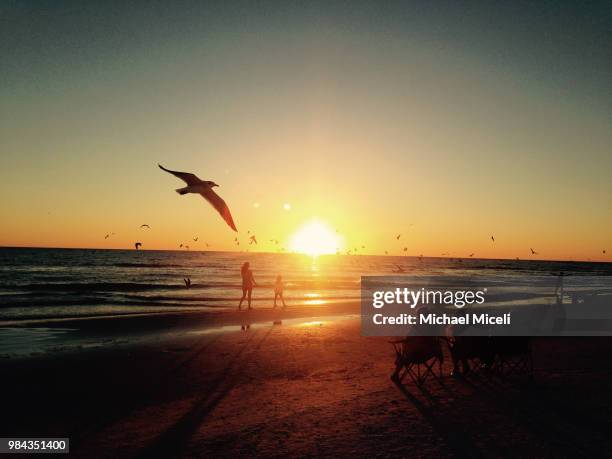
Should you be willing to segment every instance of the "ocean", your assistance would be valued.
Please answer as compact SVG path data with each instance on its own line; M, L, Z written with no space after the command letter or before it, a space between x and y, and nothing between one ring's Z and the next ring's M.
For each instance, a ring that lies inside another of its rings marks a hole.
M306 305L321 308L322 315L331 302L359 301L361 276L385 275L387 284L412 282L418 286L440 282L445 285L466 283L477 284L498 292L501 303L510 291L523 302L551 301L559 272L563 272L565 291L587 289L612 294L612 263L567 262L431 258L419 258L403 256L329 255L314 258L306 255L201 251L155 251L80 249L0 248L0 321L6 321L197 310L208 311L236 308L241 294L240 265L249 260L258 286L253 293L253 307L271 307L273 300L273 281L280 273L285 283L285 299L290 307ZM183 278L191 278L192 288L186 289ZM400 274L394 273L398 264L406 271Z

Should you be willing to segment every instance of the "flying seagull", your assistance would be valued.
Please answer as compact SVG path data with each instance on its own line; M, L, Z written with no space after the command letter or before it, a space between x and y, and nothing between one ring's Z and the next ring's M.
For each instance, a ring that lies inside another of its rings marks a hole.
M606 250L605 249L601 251L603 252L601 253L606 254Z
M493 235L491 235L491 238L492 242L495 242L495 239Z
M145 228L150 229L150 226L147 224L143 224L139 227L141 228Z
M401 234L398 234L396 237L397 240L399 240L401 236Z
M536 251L535 252L533 248L530 248L532 256L533 255L537 255L538 253Z
M470 257L473 257L474 253L472 253L468 256Z
M197 242L199 238L200 237L195 237L193 238L194 242Z
M136 242L134 245L136 250L139 250L142 244L141 242Z
M249 239L250 239L249 245L253 244L253 243L257 244L257 240L255 235L251 235Z
M204 181L200 179L195 175L191 173L173 171L165 168L158 164L159 168L179 178L185 182L188 186L181 188L175 190L181 195L189 193L197 193L202 195L218 212L225 221L233 230L237 232L237 230L229 209L224 200L214 192L213 187L218 187L219 185L211 181Z

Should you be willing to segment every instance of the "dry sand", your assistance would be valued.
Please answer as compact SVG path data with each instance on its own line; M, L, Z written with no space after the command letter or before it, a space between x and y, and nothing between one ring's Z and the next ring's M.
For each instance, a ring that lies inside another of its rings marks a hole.
M603 455L609 452L612 423L612 397L607 389L612 381L612 339L535 339L535 382L524 379L471 378L464 381L447 377L442 384L431 380L423 390L409 383L400 389L390 381L394 357L392 348L385 338L361 338L358 320L352 318L288 322L221 333L189 332L138 344L106 346L72 352L2 360L2 436L70 436L73 456L82 457L314 456L439 457L560 457Z

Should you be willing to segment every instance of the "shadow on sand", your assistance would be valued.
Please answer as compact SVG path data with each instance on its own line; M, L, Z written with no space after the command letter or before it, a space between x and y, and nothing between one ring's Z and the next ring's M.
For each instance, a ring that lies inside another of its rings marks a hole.
M236 385L239 380L239 375L243 364L259 350L273 329L269 328L254 346L250 347L250 342L254 339L256 333L250 336L248 340L228 363L224 370L208 387L203 388L202 392L207 395L202 396L175 424L161 434L147 447L142 450L138 456L143 458L154 457L176 457L180 456L190 439L205 419Z
M445 442L455 457L549 456L554 457L595 457L605 455L608 447L606 419L600 419L591 412L585 413L580 406L580 397L585 395L584 391L573 386L550 389L536 383L515 378L511 379L492 377L485 374L475 374L467 378L447 378L442 381L431 381L431 390L424 386L395 384L407 400L416 407L422 416Z

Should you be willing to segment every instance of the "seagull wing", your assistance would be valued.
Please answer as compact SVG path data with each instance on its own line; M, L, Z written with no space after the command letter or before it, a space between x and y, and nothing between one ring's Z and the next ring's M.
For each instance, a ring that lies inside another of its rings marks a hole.
M234 222L229 209L224 200L210 188L206 188L201 194L219 213L221 216L232 229L237 232L237 229Z
M159 168L179 178L184 181L188 185L195 185L199 184L203 181L198 178L195 174L184 172L173 171L165 168L158 163Z

